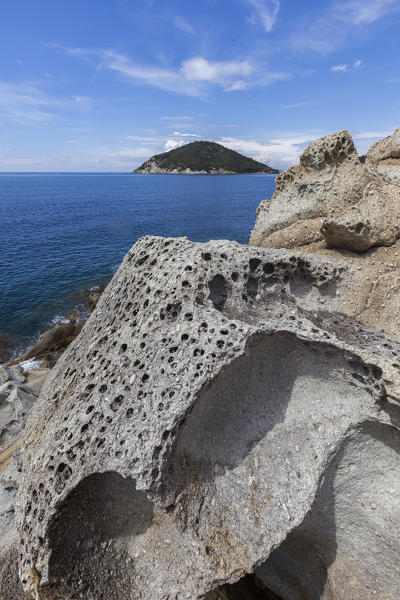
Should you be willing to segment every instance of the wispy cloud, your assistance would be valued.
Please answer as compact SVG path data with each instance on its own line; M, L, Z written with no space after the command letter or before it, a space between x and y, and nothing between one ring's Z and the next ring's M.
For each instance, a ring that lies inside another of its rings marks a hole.
M384 137L390 136L393 131L391 130L382 130L380 131L369 131L354 133L352 137L353 137L354 140L369 139L367 140L374 139L380 139Z
M270 32L275 24L277 19L280 7L280 3L279 0L243 0L253 8L253 13L251 19L251 21L253 24L260 21L263 28L266 32Z
M345 72L359 69L362 65L362 61L363 60L359 59L355 61L354 61L352 65L345 64L335 65L329 69L333 72Z
M335 65L330 68L331 71L334 72L344 72L348 70L348 66L347 64L343 64L341 65Z
M255 68L248 60L236 61L209 61L201 57L196 57L191 59L183 61L181 70L186 80L191 81L197 81L218 82L223 87L230 83L232 79L238 76L249 76L254 72Z
M200 136L197 134L187 133L183 133L176 131L172 134L175 136L184 137L188 137L197 138Z
M166 116L162 117L162 120L173 121L182 121L193 120L195 117L187 115L179 115L177 116Z
M42 122L51 120L55 118L59 111L72 108L89 109L90 99L85 97L77 96L70 98L55 98L48 95L43 92L36 83L26 82L10 82L0 81L0 113L8 119L21 124L32 122Z
M313 134L289 134L288 136L269 139L265 141L253 140L228 137L222 137L218 142L227 147L252 157L260 161L279 168L286 168L298 162L301 153L308 143L320 136Z
M56 116L47 109L51 106L54 106L55 102L42 93L36 85L29 83L16 83L0 82L0 113L12 120L17 122L36 121L48 121Z
M355 25L371 24L388 15L394 10L398 9L398 0L352 0L347 2L337 2L334 8L334 15L340 20Z
M292 44L297 48L305 50L312 50L323 54L331 52L342 46L346 39L356 31L360 30L394 13L400 12L400 3L396 0L335 0L326 10L320 9L302 22L298 30L292 37Z
M179 30L187 34L191 35L195 35L195 31L191 24L183 17L179 15L176 15L173 19L173 25Z
M280 80L289 78L290 74L278 72L269 72L260 68L250 60L212 61L200 56L193 57L182 61L179 68L165 68L157 66L142 65L130 59L127 55L111 50L85 50L81 48L64 48L65 52L70 55L91 60L96 57L100 61L97 66L97 70L107 69L115 72L131 83L156 87L165 91L186 95L200 97L205 96L214 88L219 88L227 92L236 91L258 86L266 86ZM52 44L52 47L60 48L60 46Z
M306 101L302 101L304 102L299 102L282 106L281 109L285 110L303 107L308 106L309 106L313 103Z
M359 154L366 154L366 153L371 145L378 140L379 140L392 134L395 128L395 124L391 129L370 131L354 132L352 136L356 146Z

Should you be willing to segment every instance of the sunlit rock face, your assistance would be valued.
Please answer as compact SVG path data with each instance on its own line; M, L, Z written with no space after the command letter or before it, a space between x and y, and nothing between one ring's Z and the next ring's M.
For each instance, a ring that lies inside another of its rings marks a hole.
M390 179L391 179L400 184L400 128L397 128L393 134L373 144L366 155L366 164L376 169Z
M400 156L398 130L388 141L384 140L371 148L365 165L361 164L351 137L347 131L340 131L318 139L308 146L300 158L300 165L291 168L277 176L276 191L271 201L265 200L259 206L256 223L252 233L250 243L257 246L294 248L324 241L328 247L338 248L362 253L372 247L392 245L400 236L400 180L392 180L384 176L382 169L378 168L386 154L393 155ZM385 144L386 149L390 146L386 153L379 144Z
M219 597L237 598L242 579L266 598L303 598L285 590L276 572L283 556L289 555L287 573L295 572L325 599L330 588L342 599L365 596L340 595L340 584L352 534L338 531L348 525L347 507L354 502L353 519L370 518L357 531L359 570L354 570L355 586L372 581L375 566L365 543L376 529L394 556L399 549L398 520L377 494L382 484L378 471L387 459L394 474L398 424L396 414L399 391L400 344L381 333L374 332L339 312L340 290L348 275L345 263L335 265L290 251L249 247L224 241L196 244L187 240L145 237L132 247L81 333L59 360L30 416L22 451L22 478L17 507L20 536L20 576L25 589L40 599L149 599ZM316 544L300 557L295 553L300 535ZM398 481L390 475L390 496L397 511ZM394 600L393 579L386 578L383 597ZM316 573L309 572L314 550L321 559ZM363 452L369 457L361 470ZM371 578L362 577L370 568Z
M382 331L399 340L400 288L400 181L380 168L387 156L399 155L399 129L393 135L373 145L369 151L366 165L361 164L350 135L345 131L335 133L315 141L303 152L299 166L291 168L278 176L276 191L271 201L263 201L260 205L250 241L252 245L264 247L292 248L301 255L318 257L333 269L338 267L342 274L335 297L335 309L352 317L373 329ZM333 309L331 298L326 300Z

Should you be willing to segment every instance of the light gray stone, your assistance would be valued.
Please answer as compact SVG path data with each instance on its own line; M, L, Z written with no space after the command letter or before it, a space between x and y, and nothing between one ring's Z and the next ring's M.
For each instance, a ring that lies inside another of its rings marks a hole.
M319 139L310 144L302 154L299 166L292 167L277 177L276 190L271 200L264 200L258 208L256 223L251 235L250 243L257 246L294 248L326 241L327 246L358 252L362 252L376 246L390 246L400 237L400 188L398 180L390 180L373 167L361 164L351 137L347 131L340 131Z
M342 270L311 257L305 258L291 251L247 247L224 241L196 244L184 239L146 238L132 248L82 331L55 366L29 419L22 452L23 470L17 505L19 531L22 538L20 572L24 586L40 599L51 597L115 600L127 597L134 599L198 598L253 571L312 515L324 482L324 475L366 423L374 430L397 431L398 421L400 344L351 320L333 309ZM399 520L390 520L388 532L383 518L379 531L384 543L393 543L393 552L399 552ZM361 576L373 562L363 541L359 549L363 554L353 597L338 594L342 599L362 598ZM381 453L372 448L373 460L366 462L361 480L367 477L369 465L382 465ZM394 600L393 578L388 580L382 597ZM394 503L398 497L399 483L390 479ZM320 298L331 298L323 309ZM309 159L318 166L318 156Z
M395 130L393 134L373 144L368 151L366 157L366 164L376 169L390 179L392 179L400 183L400 127Z
M11 380L0 386L0 452L4 451L9 446L16 440L23 429L29 412L36 400L37 396L32 389L27 386Z

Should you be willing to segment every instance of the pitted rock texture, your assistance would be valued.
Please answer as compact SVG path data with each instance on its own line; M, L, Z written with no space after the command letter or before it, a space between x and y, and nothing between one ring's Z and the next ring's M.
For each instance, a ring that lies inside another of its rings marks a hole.
M17 366L11 367L7 367L0 365L0 453L6 450L18 437L24 427L28 413L37 399L37 395L32 388L23 384L26 378L21 367Z
M325 241L327 246L360 252L375 246L390 246L400 237L400 187L396 181L391 182L374 168L361 164L350 134L346 131L340 131L317 140L308 146L300 158L300 164L278 175L276 182L276 191L270 201L264 200L258 208L256 224L251 235L250 244L263 247L281 247L292 248Z
M397 430L398 420L400 344L368 329L331 309L345 268L326 265L322 261L283 250L250 248L224 241L196 244L184 239L144 238L139 241L129 252L82 331L55 366L29 420L23 451L23 473L18 499L20 574L23 585L38 599L53 598L94 600L200 598L252 572L302 524L314 505L326 471L347 440L367 423ZM390 524L392 532L381 531L399 552L398 521ZM395 599L391 582L387 583L385 599ZM320 299L331 298L330 310L321 310ZM368 566L368 552L361 563Z
M31 387L25 384L26 375L22 368L17 365L10 367L0 365L0 541L0 600L24 600L29 597L24 594L18 576L18 559L19 539L15 521L15 505L20 476L20 466L16 457L21 443L21 437L28 414L37 399L37 395Z
M342 276L337 282L336 294L326 294L324 300L326 309L345 313L371 328L382 331L399 340L400 310L400 243L397 239L400 223L399 186L378 172L372 163L367 167L359 163L350 136L344 131L345 135L333 134L310 145L303 155L300 167L293 167L277 178L277 190L269 204L266 200L260 204L256 225L251 236L251 244L275 247L294 247L300 256L317 256L333 269L341 269ZM310 206L329 216L313 217ZM350 206L349 210L341 209L344 201ZM341 155L338 150L341 142L345 146ZM332 149L329 155L329 139L331 139ZM372 241L376 246L369 247ZM305 199L310 205L307 209ZM325 233L329 242L324 237Z
M400 128L397 128L393 134L373 144L366 155L366 164L375 168L389 178L391 178L400 182Z

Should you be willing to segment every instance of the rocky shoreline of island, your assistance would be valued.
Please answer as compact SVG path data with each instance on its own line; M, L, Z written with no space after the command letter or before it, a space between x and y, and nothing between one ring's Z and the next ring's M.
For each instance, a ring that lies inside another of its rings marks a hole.
M279 174L279 170L227 148L215 142L199 141L190 143L164 153L153 156L132 172L136 174L168 174L191 175L222 175L245 174Z

